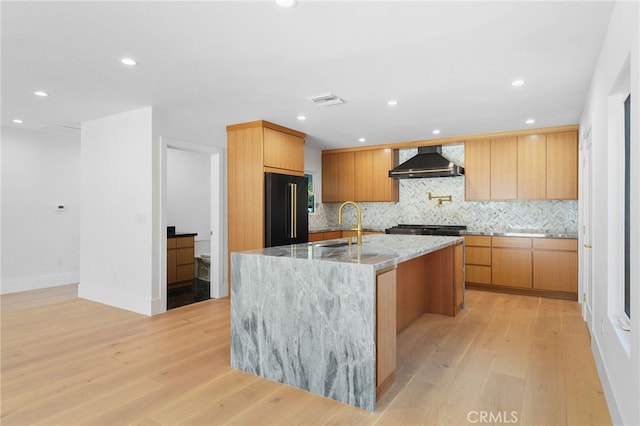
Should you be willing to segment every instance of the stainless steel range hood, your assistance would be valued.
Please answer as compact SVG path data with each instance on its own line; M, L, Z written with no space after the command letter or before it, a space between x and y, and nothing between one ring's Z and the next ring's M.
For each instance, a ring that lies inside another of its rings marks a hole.
M449 160L442 156L442 146L435 146L419 147L417 155L389 171L389 177L400 179L405 178L422 178L449 177L460 176L464 174L464 168L454 164Z

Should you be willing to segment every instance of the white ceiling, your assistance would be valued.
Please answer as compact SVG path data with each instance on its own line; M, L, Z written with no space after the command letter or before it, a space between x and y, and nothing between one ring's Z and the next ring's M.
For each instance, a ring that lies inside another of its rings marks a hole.
M526 128L525 119L535 118L534 128L578 123L611 12L613 2L576 1L566 2L394 2L316 2L300 0L295 8L281 8L272 1L188 2L2 2L2 126L16 126L11 120L21 117L24 128L55 131L56 126L78 127L81 122L150 105L156 107L163 136L220 146L225 146L227 124L264 119L307 133L307 144L324 149L359 145L358 138L366 137L366 145L433 138L432 129L439 128L442 137ZM333 91L347 103L328 107L316 106L305 98ZM129 69L118 61L126 55L137 59L140 65ZM523 87L512 87L510 82L518 77L527 81ZM36 89L51 93L46 99L32 95ZM392 98L400 103L393 108L385 103ZM303 122L296 120L301 113L308 118Z

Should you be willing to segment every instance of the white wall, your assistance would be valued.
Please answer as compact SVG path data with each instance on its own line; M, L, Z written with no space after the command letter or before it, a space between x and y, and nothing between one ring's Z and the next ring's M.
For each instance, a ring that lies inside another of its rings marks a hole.
M79 282L80 233L80 139L8 127L2 127L2 275L1 294L75 283ZM57 211L58 203L65 206L64 211Z
M210 211L211 197L211 155L207 153L168 148L167 153L167 226L175 226L177 232L197 233L196 239L196 256L204 252L209 253L209 232L211 228L211 215Z
M581 143L590 131L592 145L593 217L592 243L593 269L593 320L590 326L593 351L612 415L615 424L640 425L640 326L640 267L638 262L632 262L631 279L632 332L624 332L616 324L621 311L621 266L620 255L623 242L622 210L621 141L616 132L619 120L611 100L622 91L630 91L632 101L631 158L632 188L631 259L640 259L640 199L640 145L639 141L640 127L638 109L640 98L640 7L638 2L616 2L581 120Z
M102 303L149 315L167 307L160 284L162 271L159 255L161 250L160 198L159 194L160 168L160 142L153 130L152 107L136 110L82 123L81 150L82 171L81 251L79 296Z

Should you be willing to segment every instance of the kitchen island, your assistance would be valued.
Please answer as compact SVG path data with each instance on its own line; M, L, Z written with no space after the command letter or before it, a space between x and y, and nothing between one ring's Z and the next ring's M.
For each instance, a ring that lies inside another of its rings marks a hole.
M371 411L375 411L376 397L393 383L396 358L396 331L425 312L454 315L463 307L462 238L438 236L366 235L361 246L345 244L345 239L274 247L232 254L231 315L231 363L233 367Z

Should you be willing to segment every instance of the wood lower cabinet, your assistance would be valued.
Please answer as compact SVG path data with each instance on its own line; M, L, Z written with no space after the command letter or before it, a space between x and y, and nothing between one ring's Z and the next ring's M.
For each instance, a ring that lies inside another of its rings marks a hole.
M468 282L484 284L491 284L491 236L465 236L465 281Z
M195 276L194 236L170 238L167 239L167 284L171 286L187 285L191 283Z
M578 263L577 240L553 239L547 239L543 240L534 240L533 249L533 288L537 289L577 293L578 275Z
M324 232L315 232L309 233L308 241L313 242L333 239L342 238L342 231L328 231Z
M475 288L494 289L508 292L521 291L534 295L543 295L577 300L578 267L577 239L571 239L473 236L465 236L465 281L468 286Z

